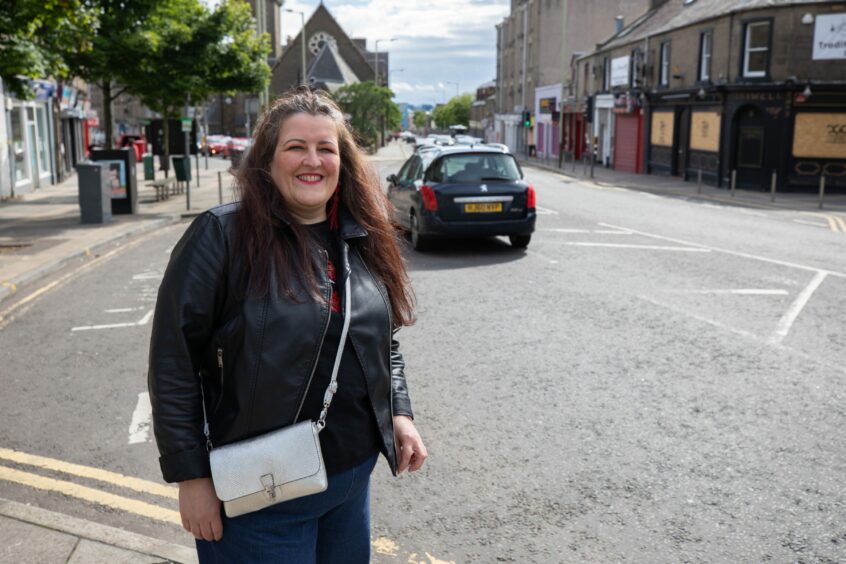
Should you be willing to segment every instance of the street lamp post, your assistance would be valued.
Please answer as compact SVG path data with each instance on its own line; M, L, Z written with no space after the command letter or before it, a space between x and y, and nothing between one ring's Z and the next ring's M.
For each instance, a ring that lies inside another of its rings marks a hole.
M306 85L308 84L308 80L306 76L306 41L305 36L306 32L305 23L305 15L303 11L295 10L288 8L284 8L285 12L300 14L302 24L301 35L301 76L301 84Z
M375 82L377 86L380 85L379 74L379 42L391 42L396 41L397 37L393 37L388 39L379 39L375 41L375 74Z

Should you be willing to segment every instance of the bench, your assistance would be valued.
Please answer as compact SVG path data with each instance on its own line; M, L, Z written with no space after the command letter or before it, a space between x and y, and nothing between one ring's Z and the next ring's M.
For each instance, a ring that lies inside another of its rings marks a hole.
M146 185L155 189L156 191L156 201L165 200L169 198L172 193L176 193L176 187L177 185L175 177L167 177L169 178L158 179L147 183Z

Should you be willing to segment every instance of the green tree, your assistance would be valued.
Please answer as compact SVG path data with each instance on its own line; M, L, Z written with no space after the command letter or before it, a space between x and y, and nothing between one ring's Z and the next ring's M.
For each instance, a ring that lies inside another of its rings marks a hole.
M398 128L401 123L402 115L400 109L393 101L394 94L389 88L377 85L372 81L366 81L343 86L336 91L333 96L343 111L350 116L349 120L358 137L359 144L366 146L376 145L381 124L389 130Z
M423 129L428 127L428 122L430 117L425 111L419 110L414 112L413 120L414 124L417 129Z
M439 128L444 129L451 125L460 125L469 126L470 114L470 110L474 97L470 94L464 94L452 98L445 104L437 106L433 112L433 118Z
M60 50L60 56L71 73L84 79L91 84L95 84L102 90L104 109L103 120L107 147L111 148L113 144L113 129L112 102L123 92L135 93L127 86L127 75L134 71L138 61L144 54L145 43L144 36L153 24L149 17L153 10L169 0L74 0L75 4L80 4L83 11L94 18L93 29L87 33L78 33L75 41L67 41ZM81 43L88 43L88 48L82 49L76 47ZM57 3L70 3L63 0L48 0ZM155 81L156 77L154 73L148 80Z
M94 16L80 0L4 0L0 9L0 77L8 90L20 99L29 98L32 94L27 81L31 78L54 76L65 77L70 72L61 55L64 47L71 45L82 53L90 49L89 37L94 28Z
M203 102L214 93L255 92L264 89L270 76L270 70L265 60L270 50L268 33L256 37L249 5L242 0L225 0L212 10L197 0L169 0L161 5L151 14L151 25L141 38L144 54L126 77L127 88L138 96L146 106L163 115L165 163L169 157L169 133L168 120L179 115L181 107Z

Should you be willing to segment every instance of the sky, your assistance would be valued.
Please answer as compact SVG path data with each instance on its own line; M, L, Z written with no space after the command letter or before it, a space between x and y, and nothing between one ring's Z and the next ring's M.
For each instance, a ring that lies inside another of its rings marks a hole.
M481 84L494 80L496 72L496 25L509 14L510 0L326 0L325 5L349 37L366 37L368 50L375 50L374 40L380 39L379 50L390 52L390 86L395 94L395 101L416 104L444 102L458 93L474 93ZM281 38L296 36L301 27L301 15L282 11ZM303 11L307 20L319 4L319 0L285 0L284 8Z

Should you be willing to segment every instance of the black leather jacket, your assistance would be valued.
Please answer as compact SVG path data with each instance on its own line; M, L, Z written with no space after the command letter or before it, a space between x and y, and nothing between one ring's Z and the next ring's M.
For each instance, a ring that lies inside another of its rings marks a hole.
M233 244L233 228L238 203L212 209L195 219L174 249L158 293L150 347L148 383L153 411L153 422L163 476L168 483L209 476L208 447L230 443L295 423L317 362L330 315L329 308L331 285L324 266L316 269L320 288L328 300L323 304L309 299L296 303L274 291L259 299L237 300L232 292L239 275ZM395 475L397 466L392 415L413 415L406 385L403 360L395 340L386 286L372 275L356 249L356 240L368 234L342 210L341 217L341 273L351 277L352 310L349 337L363 370L382 439L382 449ZM204 436L203 409L208 419L209 440ZM315 251L314 261L327 261L325 253Z

